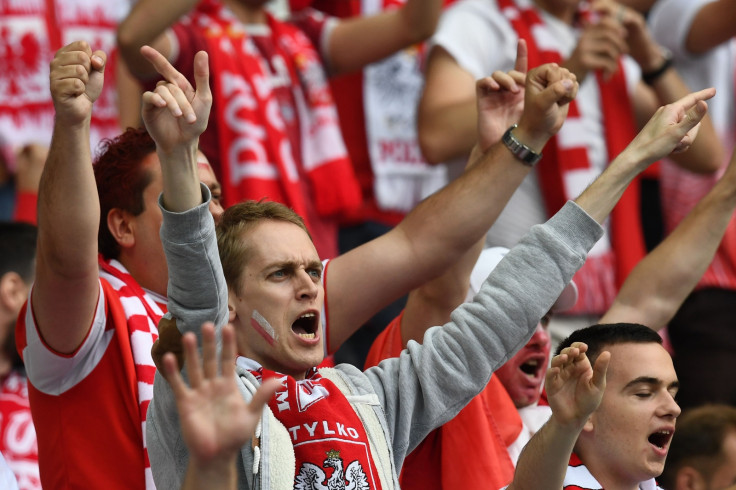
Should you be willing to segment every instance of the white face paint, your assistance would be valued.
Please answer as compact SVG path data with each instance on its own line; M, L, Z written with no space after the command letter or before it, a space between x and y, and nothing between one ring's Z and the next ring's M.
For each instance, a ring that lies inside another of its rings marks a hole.
M274 329L264 317L256 310L254 310L251 316L251 326L271 345L273 345L277 339L277 335Z

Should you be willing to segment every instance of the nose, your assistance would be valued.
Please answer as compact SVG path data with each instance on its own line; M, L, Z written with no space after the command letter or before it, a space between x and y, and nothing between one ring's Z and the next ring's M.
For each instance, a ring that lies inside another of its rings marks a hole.
M541 349L545 348L549 348L550 344L550 337L548 332L546 328L539 323L538 323L535 331L527 345L529 347L535 347Z
M665 392L663 401L660 407L660 416L676 418L680 415L681 411L680 407L675 400L674 396L669 392Z
M214 219L215 223L219 223L220 219L224 213L224 209L220 203L215 201L210 201L209 210L212 215Z
M309 300L316 298L318 294L320 281L309 273L306 269L299 269L296 275L296 294L298 299Z

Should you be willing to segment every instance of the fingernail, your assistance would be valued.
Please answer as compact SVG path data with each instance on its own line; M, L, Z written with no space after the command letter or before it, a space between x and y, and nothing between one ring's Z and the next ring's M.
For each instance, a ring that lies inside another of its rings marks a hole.
M196 121L196 115L192 113L188 113L190 114L187 114L186 119L189 123L192 123Z
M572 80L568 79L563 79L565 80L562 80L563 87L568 90L572 89L574 84L573 84Z
M99 64L103 63L103 59L98 56L92 56L92 60Z

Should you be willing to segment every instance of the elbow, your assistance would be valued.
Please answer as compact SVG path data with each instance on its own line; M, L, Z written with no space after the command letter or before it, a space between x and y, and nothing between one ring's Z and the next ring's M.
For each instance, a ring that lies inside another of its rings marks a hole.
M447 161L450 157L446 151L446 146L443 142L442 131L438 128L431 128L426 124L419 124L418 129L418 142L423 156L427 163L433 165L437 165Z

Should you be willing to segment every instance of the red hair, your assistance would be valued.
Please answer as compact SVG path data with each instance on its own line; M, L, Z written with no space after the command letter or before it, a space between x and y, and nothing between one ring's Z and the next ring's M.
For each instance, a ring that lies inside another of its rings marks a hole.
M107 216L112 209L120 209L128 212L135 216L141 214L145 209L142 193L152 180L152 175L143 167L143 160L156 150L155 143L144 128L134 129L129 127L125 132L115 138L103 140L93 167L101 209L98 242L99 251L107 259L117 258L120 251L119 245L107 226Z

